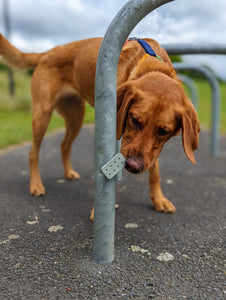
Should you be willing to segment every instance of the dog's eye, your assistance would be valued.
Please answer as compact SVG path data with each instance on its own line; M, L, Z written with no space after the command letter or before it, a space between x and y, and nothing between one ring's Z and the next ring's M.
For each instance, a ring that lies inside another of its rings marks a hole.
M172 131L168 130L167 130L163 128L158 128L158 135L163 136L169 135L168 134Z
M131 115L131 119L134 126L137 128L141 129L142 127L142 126L138 119L134 117Z
M135 118L131 116L132 122L135 126L138 126L139 124L138 119Z

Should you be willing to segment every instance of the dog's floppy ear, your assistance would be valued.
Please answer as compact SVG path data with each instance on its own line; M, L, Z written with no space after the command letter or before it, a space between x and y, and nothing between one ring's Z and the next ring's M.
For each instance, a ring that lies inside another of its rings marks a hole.
M182 140L185 153L190 161L194 164L196 163L194 155L194 151L198 148L199 144L199 132L200 130L198 118L197 114L191 102L187 98L187 104L184 112L182 116Z
M133 104L134 100L134 95L133 90L130 84L126 83L124 84L122 84L117 90L117 139L119 140L123 134L123 133L125 129L128 112L131 105Z

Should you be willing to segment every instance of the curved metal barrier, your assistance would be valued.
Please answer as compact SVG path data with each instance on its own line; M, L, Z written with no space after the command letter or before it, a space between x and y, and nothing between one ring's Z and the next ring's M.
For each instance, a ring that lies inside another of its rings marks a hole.
M208 69L201 66L193 66L191 70L201 73L209 82L211 87L212 93L212 107L211 111L212 117L211 116L212 121L211 130L211 153L214 157L219 155L219 129L220 107L220 90L218 81L215 77ZM204 54L209 54L226 55L226 43L216 44L186 44L160 44L166 50L169 55ZM191 69L184 69L183 67L183 71Z
M96 71L95 96L95 134L94 157L94 238L93 258L97 263L107 263L112 261L114 257L115 204L115 182L117 175L109 179L102 173L103 167L108 166L109 160L115 163L116 152L120 150L116 145L116 100L117 78L117 69L118 61L123 45L133 28L149 13L156 8L173 0L131 0L121 9L112 22L105 35L99 52ZM219 152L219 124L220 94L218 82L211 72L207 68L194 66L187 64L173 64L178 71L187 70L192 70L200 73L206 77L210 84L212 91L212 112L211 153L216 157ZM226 45L222 44L218 45L208 45L202 46L181 44L179 45L161 45L170 54L226 54ZM195 98L195 93L194 88L187 78L183 77L184 81L189 85Z
M210 151L213 156L218 156L219 154L219 126L220 104L220 91L219 84L216 78L212 72L208 69L202 66L198 66L190 64L180 63L174 63L173 65L177 71L194 71L199 73L203 75L208 81L210 85L212 93L212 107L211 114L212 112L211 137L211 147Z
M201 44L203 45L197 44L186 44L182 43L180 44L161 44L162 47L166 50L169 55L174 55L193 54L226 54L226 44Z
M105 35L99 52L96 71L95 98L95 123L94 166L94 241L93 255L95 262L102 263L112 262L114 255L114 237L115 215L115 176L110 181L105 177L100 168L116 154L116 99L117 77L117 70L118 60L124 43L132 30L137 24L141 20L149 13L160 6L172 0L134 0L128 2L118 13L112 22Z
M178 78L187 86L190 92L190 94L191 100L197 112L198 106L198 90L195 83L189 76L181 74L178 74Z

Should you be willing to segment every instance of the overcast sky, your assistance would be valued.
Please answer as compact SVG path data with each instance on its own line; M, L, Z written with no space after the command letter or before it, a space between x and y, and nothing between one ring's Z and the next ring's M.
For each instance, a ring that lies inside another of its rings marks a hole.
M23 51L45 51L57 45L62 44L76 40L90 37L103 36L112 20L116 14L128 0L17 0L7 0L10 8L11 29L12 33L10 37L11 42ZM176 0L157 9L140 22L133 31L132 35L143 37L151 37L162 43L226 43L226 0ZM214 68L217 73L226 79L226 56L194 56L191 58L187 57L190 61L208 64ZM0 32L4 34L5 30L3 19L3 0L0 0Z

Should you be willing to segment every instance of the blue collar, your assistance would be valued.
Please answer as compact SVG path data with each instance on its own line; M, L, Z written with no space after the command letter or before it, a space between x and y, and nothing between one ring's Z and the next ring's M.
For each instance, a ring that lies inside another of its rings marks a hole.
M136 41L140 44L148 55L155 57L160 60L162 61L161 57L157 55L149 44L144 40L134 37L130 38L129 37L129 41L135 40Z

